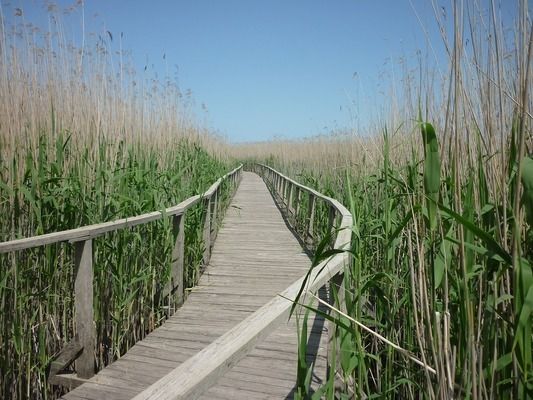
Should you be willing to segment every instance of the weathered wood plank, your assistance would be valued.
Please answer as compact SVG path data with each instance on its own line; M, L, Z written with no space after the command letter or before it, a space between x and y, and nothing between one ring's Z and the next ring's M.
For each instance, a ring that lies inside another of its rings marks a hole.
M194 196L175 206L162 211L157 211L137 216L130 217L108 222L86 226L69 230L57 232L21 239L0 243L0 253L2 253L40 246L60 242L68 241L72 242L81 241L97 237L112 231L128 228L158 220L166 216L181 214L188 208L195 204L199 201L200 196Z
M54 377L59 373L69 366L78 356L82 352L83 348L79 341L79 338L76 336L73 340L66 344L61 350L54 358L50 364L49 373L48 371L49 381L52 384L61 384L59 383L54 383Z
M75 364L77 375L81 378L91 378L94 374L95 362L94 355L96 334L93 319L93 261L92 238L83 242L76 242L75 253L76 275L74 289L75 301L75 326L79 342L82 347L82 351Z
M88 379L80 378L77 374L73 373L66 373L62 374L56 374L49 380L49 384L53 385L57 385L61 386L66 389L71 390L83 384L88 382Z

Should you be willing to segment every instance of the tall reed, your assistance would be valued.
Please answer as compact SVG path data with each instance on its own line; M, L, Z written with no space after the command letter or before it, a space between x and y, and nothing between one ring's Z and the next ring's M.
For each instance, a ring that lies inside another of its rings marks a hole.
M60 15L65 10L49 9L50 29L45 31L26 20L24 9L12 9L2 6L1 11L15 13L14 24L9 27L2 15L0 22L0 213L0 241L58 231L162 209L203 191L229 168L229 162L223 154L225 142L196 124L177 85L167 78L161 82L147 72L139 74L128 64L126 53L121 48L121 38L105 32L95 36L88 35L81 46L74 45L72 37L66 36ZM0 255L0 398L53 398L61 392L47 383L47 368L52 358L73 336L73 295L74 257L71 244L58 244ZM113 361L169 315L163 289L168 279L173 243L171 222L164 220L106 235L94 240L94 303L97 338L96 362L98 369ZM185 284L189 288L196 283L200 270L202 250L202 209L190 210L186 218L186 261Z
M428 78L435 75L430 70L416 71L422 78L414 88L412 76L403 76L406 86L392 113L382 119L389 122L371 136L363 138L350 134L297 141L248 144L234 149L237 155L251 155L274 164L301 180L349 204L354 220L351 264L345 269L344 282L344 299L338 306L347 316L331 313L338 325L336 361L328 381L314 397L341 398L528 398L533 396L532 332L533 304L531 197L531 122L532 26L526 0L515 3L518 17L512 30L504 27L495 1L470 3L451 2L454 31L443 37L449 56L449 68L441 83ZM437 27L445 28L442 13L435 2ZM379 334L400 347L402 352L380 339Z

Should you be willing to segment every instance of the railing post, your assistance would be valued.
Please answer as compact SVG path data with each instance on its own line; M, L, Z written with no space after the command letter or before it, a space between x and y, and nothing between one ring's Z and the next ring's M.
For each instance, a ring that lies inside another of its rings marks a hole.
M83 348L82 352L75 363L76 371L79 378L89 378L94 376L95 362L95 338L96 334L93 319L93 261L92 238L84 241L76 242L75 247L76 276L74 287L75 322L76 332L80 344Z
M336 373L340 368L340 347L337 336L337 330L342 329L333 322L328 320L327 322L328 340L328 348L327 352L328 364L328 369L327 376L329 377L332 371L334 375L335 386L341 386L342 383ZM329 283L329 302L332 306L344 311L344 286L343 279L344 275L342 270L332 278ZM334 366L332 362L332 354L336 354ZM333 295L333 294L335 291L337 294L338 305ZM336 312L330 310L330 314ZM333 371L329 370L333 368Z
M293 204L292 206L293 201L293 197L295 185L291 182L289 182L288 196L288 200L287 205L288 216L293 213Z
M296 187L296 196L295 194L296 202L294 215L295 223L294 222L295 228L298 222L298 214L300 209L301 195L301 191L300 187Z
M172 253L171 274L171 281L170 294L175 293L177 298L176 302L178 307L183 304L184 298L184 249L185 233L184 231L185 213L173 216L173 234L175 241Z
M309 192L308 196L309 196L308 204L309 202L309 204L307 220L308 220L308 227L306 233L306 239L311 236L312 238L313 236L314 222L315 209L316 205L316 198L313 193Z
M219 185L213 194L213 198L211 202L211 214L212 212L211 221L211 243L213 243L216 237L217 233L217 218L218 196L218 191L220 186Z
M203 231L203 239L205 248L204 249L203 257L203 261L204 267L208 265L210 257L211 237L211 197L204 198L205 217Z
M330 245L332 248L335 241L335 238L333 232L336 215L336 211L333 205L329 205L328 225L328 234L331 235L330 238Z

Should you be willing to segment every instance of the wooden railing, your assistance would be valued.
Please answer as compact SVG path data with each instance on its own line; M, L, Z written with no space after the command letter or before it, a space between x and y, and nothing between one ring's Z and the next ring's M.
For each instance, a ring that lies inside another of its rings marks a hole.
M219 199L223 182L230 182L232 195L235 191L241 178L243 166L241 165L219 179L203 194L193 196L174 206L165 209L109 222L85 226L79 228L0 243L0 253L9 252L62 242L72 243L75 247L75 262L76 272L74 286L75 329L76 335L60 352L50 367L49 383L70 386L76 386L94 375L95 361L94 355L96 336L93 311L93 239L110 232L133 227L168 217L172 217L172 224L175 241L172 253L171 278L166 288L166 293L175 295L179 304L184 298L184 223L187 210L197 204L201 204L205 211L205 215L202 236L204 245L203 260L205 266L209 261L211 248L217 233L217 213L222 212ZM58 374L75 360L76 374Z
M349 252L339 252L321 263L313 269L307 280L303 277L292 284L288 288L233 328L135 397L134 400L149 399L195 399L207 390L242 358L254 348L255 344L275 329L288 315L290 309L302 286L306 285L304 293L315 292L325 284L341 276L349 260ZM327 236L333 238L332 248L343 250L349 248L351 240L352 215L341 203L293 180L266 165L254 165L252 169L263 177L273 194L285 204L282 208L288 219L293 218L296 222L300 213L300 206L301 194L308 194L308 211L303 223L305 230L301 237L308 238L313 235L317 203L319 200L328 209ZM294 222L295 226L302 225Z

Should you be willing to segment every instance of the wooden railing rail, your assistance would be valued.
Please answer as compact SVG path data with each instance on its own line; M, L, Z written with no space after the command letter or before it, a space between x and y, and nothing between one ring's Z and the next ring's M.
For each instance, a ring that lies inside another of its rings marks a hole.
M255 344L275 329L288 315L290 309L302 285L307 284L304 293L315 292L332 279L342 273L349 260L349 252L339 252L321 263L312 270L307 281L302 277L277 296L233 328L136 396L134 400L151 399L195 399L207 390L242 358L254 348ZM335 240L333 246L337 249L348 249L351 241L352 215L341 203L293 180L266 165L256 165L252 168L262 176L273 192L285 202L287 211L291 209L295 210L300 207L291 205L294 199L301 199L301 193L308 193L310 208L309 206L307 230L312 229L317 199L326 203L329 208L329 232Z
M187 210L201 202L206 211L203 232L204 249L203 260L204 264L208 264L211 249L217 230L217 213L221 213L219 200L222 182L228 181L231 185L231 194L234 194L242 175L243 166L241 165L216 181L203 194L193 196L176 205L163 210L103 223L90 225L68 230L0 243L0 253L4 253L37 247L62 242L74 243L75 249L75 262L76 272L74 285L75 337L60 352L50 366L49 383L67 386L76 386L95 374L95 361L94 354L96 335L93 319L93 239L107 233L140 225L172 216L172 225L175 241L172 254L171 280L165 289L167 294L173 293L177 298L177 304L184 301L184 222ZM75 360L76 374L58 374Z
M317 200L322 201L328 208L326 233L331 237L332 241L330 245L336 248L340 245L339 240L344 240L343 236L337 238L337 232L331 228L336 226L341 227L340 220L347 215L351 218L351 214L340 202L279 173L270 167L260 164L256 164L255 171L262 175L269 187L283 207L287 217L287 221L300 237L305 244L311 246L321 239L316 231L317 225L315 220L316 216ZM308 194L305 201L307 210L305 216L302 216L303 209L302 205L303 201L304 193ZM348 236L347 231L342 234Z

